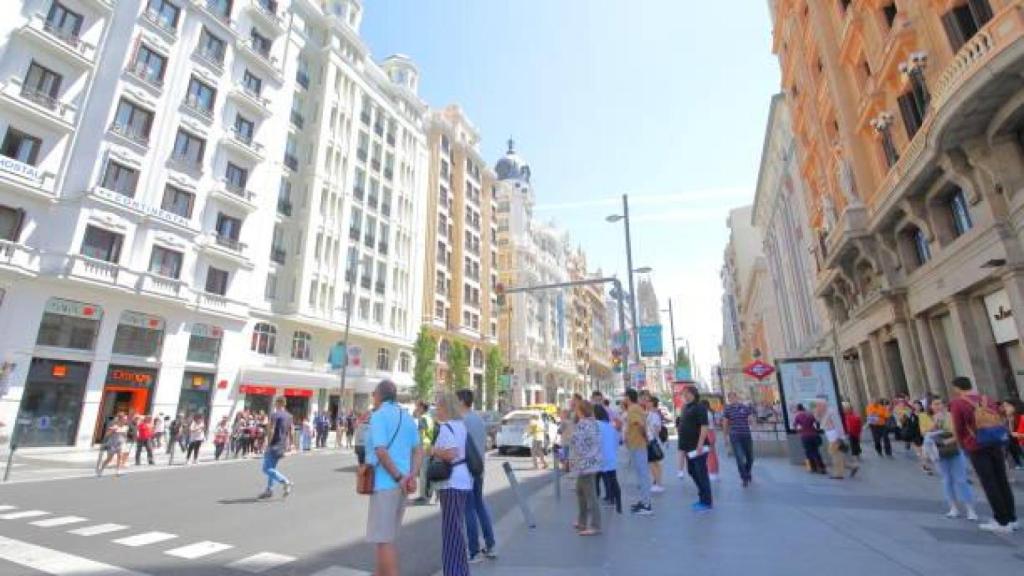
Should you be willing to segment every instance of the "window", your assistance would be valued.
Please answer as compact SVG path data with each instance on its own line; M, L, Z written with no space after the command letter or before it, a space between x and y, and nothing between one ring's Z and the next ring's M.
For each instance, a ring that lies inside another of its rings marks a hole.
M931 258L931 253L929 244L925 234L921 229L917 229L912 233L912 237L914 244L915 254L918 265L922 265L928 262Z
M958 51L969 40L988 22L992 19L993 14L988 0L967 0L966 2L954 8L942 16L942 22L952 49L954 53Z
M204 155L206 141L184 130L179 129L176 136L173 153L173 158L178 161L195 168L201 166Z
M253 74L247 69L244 71L242 84L245 91L249 93L257 96L261 95L263 82L261 78Z
M407 373L411 371L411 356L407 353L403 352L399 354L399 370L404 373Z
M356 241L360 240L362 227L362 211L353 207L352 210L350 220L350 239Z
M276 299L277 287L277 275L272 273L267 276L265 287L264 296L266 300L272 300Z
M32 60L23 82L21 92L22 96L45 107L52 109L57 108L60 89L62 82L62 76Z
M446 363L449 358L450 349L450 345L447 340L442 340L438 348L438 352L439 360Z
M291 357L295 359L308 361L311 357L312 337L308 332L300 331L295 331L293 335Z
M41 139L34 137L9 126L1 146L0 144L0 153L4 156L29 165L35 166L38 160L38 157L41 146Z
M148 0L147 7L147 12L153 20L166 29L171 30L176 30L180 12L180 8L167 0Z
M165 211L172 213L187 219L191 218L195 197L193 193L184 190L171 185L166 185L161 207Z
M225 53L225 42L218 37L212 34L204 27L202 31L197 49L197 53L201 56L217 65L222 65Z
M235 135L242 141L251 145L253 140L254 132L254 122L238 114L235 119L234 128Z
M383 324L384 318L384 307L383 303L378 302L373 304L373 321L378 324Z
M215 330L219 329L210 330L207 335L199 334L193 332L190 337L187 354L187 361L207 363L214 364L218 362L221 343L221 338Z
M153 113L136 105L130 101L122 98L118 105L111 130L133 141L146 145L148 144L153 118Z
M912 90L898 97L897 100L907 135L908 140L912 140L917 132L923 124L924 116L927 110L922 106L926 104L919 99Z
M377 370L387 371L391 369L390 352L387 348L379 348L377 355Z
M271 48L271 41L266 37L262 35L254 28L250 31L250 40L252 48L258 53L264 57L269 57L269 53Z
M888 26L890 28L894 27L895 20L898 12L898 8L895 2L890 2L890 3L882 7L882 12Z
M153 50L143 43L139 45L129 71L137 77L157 86L162 86L166 68L167 58Z
M115 338L112 349L112 353L148 358L157 358L160 354L164 333L164 324L161 319L130 312L125 312L116 329ZM133 322L125 320L139 318Z
M277 329L273 325L261 322L255 325L252 336L251 346L251 350L260 354L267 355L274 355L275 351Z
M207 6L210 11L226 20L230 19L233 2L233 0L206 0Z
M71 11L65 6L59 2L53 1L46 18L45 27L48 31L65 40L77 44L79 35L83 22L83 17L79 14Z
M6 206L0 205L0 240L12 242L17 242L24 217L24 211ZM2 294L0 294L0 302L2 302Z
M226 295L228 287L229 275L227 271L210 266L207 270L205 286L205 292L222 296Z
M361 321L368 321L369 317L370 309L370 301L366 298L360 298L358 305L358 316Z
M963 190L958 188L950 198L948 203L951 218L953 225L955 236L958 237L963 235L973 228L973 224L968 205Z
M235 242L238 240L242 223L240 219L226 215L223 213L218 213L216 224L216 231L218 239L228 240Z
M247 184L248 170L240 167L231 162L228 162L226 167L225 176L225 182L229 190L238 191L244 191Z
M41 321L36 344L42 346L50 346L83 350L93 350L102 315L102 311L97 307L89 305L52 298L48 301Z
M445 313L445 304L441 301L436 301L435 303L434 318L440 320L444 320L446 316Z
M184 255L180 252L154 245L148 270L150 273L173 279L179 279Z
M212 116L216 95L216 91L210 86L193 76L190 80L187 91L185 103L188 108L195 110L207 116Z
M83 239L80 253L85 256L95 259L113 263L118 263L123 240L123 235L97 227L89 225L86 229Z
M136 190L138 179L138 170L125 166L117 162L110 160L107 164L101 181L100 186L106 189L130 198L134 196Z

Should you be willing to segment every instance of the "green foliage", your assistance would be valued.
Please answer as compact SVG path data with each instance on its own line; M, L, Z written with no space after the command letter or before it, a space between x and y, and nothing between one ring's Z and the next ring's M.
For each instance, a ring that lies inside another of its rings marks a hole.
M686 348L682 347L678 347L676 353L676 361L675 365L677 366L690 367L690 359L688 356Z
M496 346L491 346L487 352L484 379L486 406L488 410L495 410L497 405L499 377L504 367L504 363L500 349Z
M448 389L454 391L469 387L469 374L470 352L467 346L458 340L454 340L451 344L448 360L448 368L449 374L448 385Z
M420 331L413 349L415 365L414 370L414 376L416 395L417 399L430 402L434 387L435 359L437 351L437 340L428 331L424 325Z

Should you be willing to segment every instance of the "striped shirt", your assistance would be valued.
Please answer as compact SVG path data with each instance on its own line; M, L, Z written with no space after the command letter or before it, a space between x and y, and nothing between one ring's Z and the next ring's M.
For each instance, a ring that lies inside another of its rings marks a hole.
M749 436L751 433L749 419L753 413L751 408L747 404L733 403L725 405L724 412L724 417L728 420L730 436Z

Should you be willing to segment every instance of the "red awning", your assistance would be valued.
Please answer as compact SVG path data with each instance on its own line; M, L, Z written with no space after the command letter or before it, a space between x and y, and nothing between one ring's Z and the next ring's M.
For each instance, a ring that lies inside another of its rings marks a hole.
M313 396L313 389L285 388L284 391L284 396L291 397L304 397L308 398Z
M274 396L276 393L276 388L272 387L242 384L238 390L242 393L251 395Z

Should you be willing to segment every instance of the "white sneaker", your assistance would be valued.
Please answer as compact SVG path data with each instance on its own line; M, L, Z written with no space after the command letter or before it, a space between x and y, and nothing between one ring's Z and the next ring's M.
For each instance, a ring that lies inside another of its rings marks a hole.
M664 487L663 487L659 485L652 485L651 490L652 493L662 493L665 491Z
M955 519L960 517L960 513L956 507L951 507L951 508L945 515L946 518Z
M677 478L680 479L684 479L686 475L687 474L683 471L679 471L678 473L677 471Z
M969 508L967 512L967 516L966 517L968 521L974 522L978 522L979 518L977 512L973 508Z
M710 481L716 482L719 481L719 475L715 474L710 474L709 477Z
M990 521L980 524L979 528L984 531L1001 534L1010 534L1014 529L1009 525L1001 525L991 519Z
M1021 529L1020 526L1020 522L1018 521L1014 521L1009 524L1009 528L1010 527L1012 531L1017 531Z

